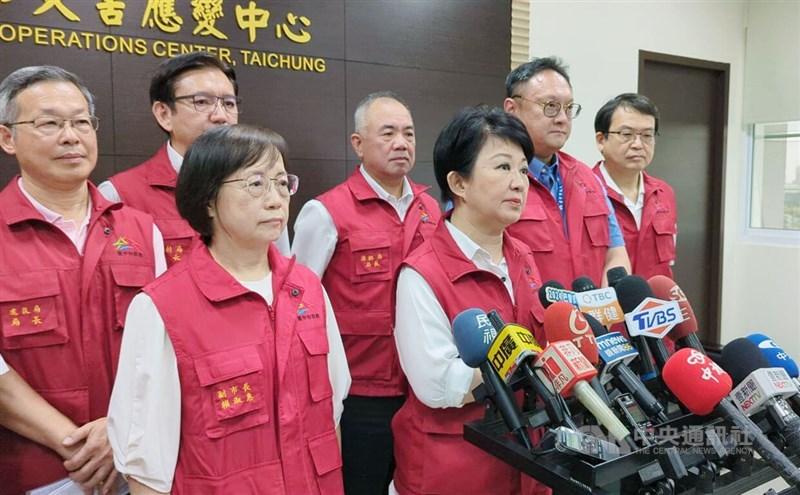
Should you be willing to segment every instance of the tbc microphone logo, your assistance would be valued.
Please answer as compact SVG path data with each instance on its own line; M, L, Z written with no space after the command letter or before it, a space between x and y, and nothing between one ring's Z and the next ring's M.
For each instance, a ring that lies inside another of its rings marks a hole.
M630 336L636 336L643 335L649 337L657 338L661 339L677 324L684 321L679 305L676 301L664 301L650 297L643 300L631 313L625 315L625 319Z

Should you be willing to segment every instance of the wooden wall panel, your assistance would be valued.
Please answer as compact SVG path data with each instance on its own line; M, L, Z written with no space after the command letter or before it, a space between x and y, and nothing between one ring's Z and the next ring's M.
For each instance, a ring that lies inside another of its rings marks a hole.
M217 46L229 50L236 69L244 102L240 121L269 127L284 135L290 147L290 169L301 177L301 190L292 202L292 220L304 201L343 181L358 163L349 141L355 105L371 91L394 90L410 104L417 129L417 164L411 175L414 180L434 186L431 192L438 197L438 190L434 185L431 157L434 142L441 128L459 108L482 103L501 105L510 56L511 0L325 0L256 2L270 11L269 27L257 30L253 44L236 23L235 5L247 6L247 0L223 0L223 16L214 24L229 40L191 34L196 25L189 0L175 0L175 7L184 22L180 32L169 34L140 25L147 1L127 1L122 26L108 28L99 19L95 0L63 0L82 20L78 23L68 21L54 9L36 17L31 14L41 2L16 0L0 5L0 33L26 26L143 39L149 48L147 54L110 53L101 49L38 45L29 39L22 43L0 39L0 79L21 66L54 63L80 75L97 97L97 115L101 119L99 164L91 179L96 182L144 161L162 145L166 137L152 118L147 91L152 70L164 59L153 53L153 43L178 43ZM241 49L324 58L325 72L297 71L247 65ZM287 13L307 16L313 22L307 29L313 36L307 44L299 44L275 37L276 25L285 22ZM17 172L16 160L0 153L0 184L6 184Z

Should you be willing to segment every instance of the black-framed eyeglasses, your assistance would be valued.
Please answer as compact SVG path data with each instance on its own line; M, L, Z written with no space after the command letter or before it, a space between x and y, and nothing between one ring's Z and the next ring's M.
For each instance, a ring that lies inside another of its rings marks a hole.
M651 131L639 132L635 132L631 130L624 130L620 131L608 131L607 134L613 134L617 135L620 141L624 144L633 142L638 136L643 144L650 146L654 144L656 139L657 134Z
M226 113L233 115L237 115L241 113L241 105L242 101L240 97L226 96L222 97L214 95L204 94L194 94L175 97L173 101L190 100L196 111L203 113L213 113L219 105Z
M34 129L43 135L50 136L58 134L68 123L77 133L86 134L99 130L99 119L94 116L80 116L69 119L53 116L43 116L32 120L3 124L10 127L17 125L28 124L32 125Z
M512 98L519 98L523 100L540 106L543 108L543 112L546 117L553 118L557 116L563 107L563 109L567 118L572 119L576 118L580 114L582 107L581 105L573 102L563 105L560 103L555 101L539 102L526 98L520 95L513 95Z
M246 178L233 179L221 182L227 184L237 182L245 182L245 187L251 196L255 198L260 198L271 189L273 182L279 194L284 197L288 197L293 195L297 192L299 184L299 178L295 175L290 174L284 175L274 178L268 178L261 174L254 174Z

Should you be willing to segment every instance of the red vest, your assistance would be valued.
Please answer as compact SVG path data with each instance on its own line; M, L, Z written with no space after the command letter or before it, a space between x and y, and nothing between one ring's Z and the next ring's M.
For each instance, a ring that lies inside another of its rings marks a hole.
M642 228L638 228L633 215L625 204L624 199L619 193L607 187L609 197L614 205L615 213L624 237L633 272L647 279L655 275L662 275L673 278L670 262L675 260L675 240L677 217L677 207L674 191L666 182L643 173L644 187L644 205L641 222ZM605 182L598 162L594 169L595 175Z
M544 281L556 280L569 289L575 278L586 275L591 278L596 285L600 286L607 251L610 245L608 220L609 210L601 187L589 167L566 153L558 152L559 170L563 185L566 216L569 238L565 237L563 222L557 202L548 189L537 180L529 176L530 185L525 208L518 222L507 228L510 234L530 246Z
M164 239L167 266L169 267L186 257L193 242L199 236L181 216L178 212L175 200L175 189L177 181L177 175L169 160L166 143L156 154L144 163L115 175L109 179L125 204L152 215Z
M244 495L343 494L342 462L333 419L332 389L327 366L328 343L324 300L320 281L310 270L282 256L273 245L268 249L273 278L274 303L269 307L262 297L243 287L213 260L205 245L198 241L188 259L145 288L158 309L175 350L181 386L182 407L180 444L172 494L240 494Z
M331 216L338 233L338 241L330 262L322 278L338 322L352 377L351 395L372 396L396 396L404 394L405 388L393 336L394 316L394 286L399 265L408 253L430 235L440 217L440 207L433 197L424 192L428 188L411 183L414 198L402 222L393 207L379 197L357 169L345 182L318 197Z
M2 331L0 350L6 361L48 402L78 425L106 416L117 365L124 321L129 303L142 286L154 279L153 222L151 216L116 203L110 203L89 183L92 208L84 256L80 255L71 240L59 229L46 221L19 189L16 177L0 194L0 327ZM67 476L60 457L54 452L0 427L0 470L3 480L0 484L0 493L15 495Z
M411 389L408 398L392 421L395 444L396 469L394 476L395 487L401 495L438 494L481 495L490 494L507 495L520 493L520 477L517 470L462 439L464 423L481 419L484 415L483 404L471 403L459 408L429 408L418 399ZM504 255L507 262L515 297L513 302L504 285L496 275L480 270L465 257L441 221L433 237L412 253L404 262L421 274L431 287L451 322L462 310L475 307L488 312L495 308L504 319L532 329L538 342L544 345L546 341L541 326L544 312L537 295L541 280L529 248L509 235L504 235Z

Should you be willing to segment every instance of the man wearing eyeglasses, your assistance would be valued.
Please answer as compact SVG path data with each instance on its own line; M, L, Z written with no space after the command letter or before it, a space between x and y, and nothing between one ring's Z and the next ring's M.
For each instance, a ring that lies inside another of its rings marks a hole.
M597 163L593 170L606 186L624 236L633 273L648 279L656 274L673 278L671 266L675 259L675 238L677 234L677 207L673 189L665 182L643 172L653 159L659 124L659 112L650 99L643 95L632 93L624 93L610 100L600 108L595 119L596 143L604 159Z
M506 80L507 97L504 101L504 109L519 118L524 123L534 145L534 158L530 164L530 185L526 206L519 221L508 228L510 234L527 243L531 248L543 280L555 280L568 287L579 276L588 276L598 285L607 286L606 272L610 268L623 265L630 273L630 265L614 210L601 183L586 164L561 151L571 133L572 120L580 114L581 106L574 102L572 88L564 65L556 57L535 58L511 71Z
M168 135L169 139L154 156L142 164L115 175L98 187L109 200L118 201L153 215L164 237L167 262L171 266L185 258L197 234L178 213L174 193L183 158L191 144L205 131L217 126L237 124L241 108L241 100L238 96L238 85L234 68L207 52L194 52L166 60L158 66L151 80L149 92L152 112L159 125ZM285 232L277 244L283 254L289 253L288 237Z
M0 494L19 494L35 488L46 494L75 481L87 490L97 488L104 494L112 491L116 474L106 433L106 415L120 349L122 328L130 301L139 290L166 269L163 242L151 216L118 203L108 202L87 179L97 164L97 123L92 95L77 76L56 66L18 68L0 83L0 149L16 158L21 172L0 193L0 350L4 359L48 403L68 420L49 421L46 408L31 410L14 425L25 438L0 427Z

